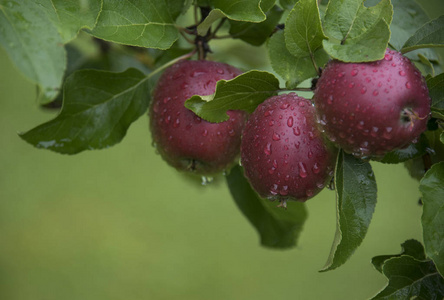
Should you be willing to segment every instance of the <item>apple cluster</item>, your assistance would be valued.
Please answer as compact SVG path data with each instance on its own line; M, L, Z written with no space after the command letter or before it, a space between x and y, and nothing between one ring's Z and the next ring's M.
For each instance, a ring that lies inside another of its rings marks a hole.
M196 61L180 61L166 70L158 82L150 109L150 126L154 143L165 161L177 169L203 175L209 175L230 169L240 156L245 175L253 188L261 197L280 201L284 207L287 200L304 201L313 197L328 185L333 175L338 148L361 158L378 158L393 150L403 148L416 141L420 134L425 131L430 111L430 100L424 78L410 60L398 52L387 49L383 60L365 63L349 63L332 60L325 66L314 90L313 100L307 100L294 93L283 94L269 98L259 105L250 116L241 111L228 111L229 120L219 123L209 123L184 107L184 102L193 95L209 95L215 92L216 82L222 79L229 80L242 73L228 64L202 60Z

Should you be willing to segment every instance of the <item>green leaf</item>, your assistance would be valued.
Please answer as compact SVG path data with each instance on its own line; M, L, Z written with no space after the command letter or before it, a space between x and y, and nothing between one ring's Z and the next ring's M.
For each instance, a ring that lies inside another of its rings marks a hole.
M388 153L384 156L380 162L390 164L395 164L419 157L423 156L427 152L428 142L427 138L423 133L419 139L417 143L413 143L403 149L394 150Z
M121 141L125 135L128 127L146 111L149 103L149 83L144 74L135 69L130 69L121 73L115 73L93 70L80 70L68 77L64 85L64 101L61 113L54 119L20 135L22 139L39 148L43 148L64 154L74 154L86 150L107 148Z
M444 273L444 193L444 162L439 162L441 163L434 164L421 181L420 184L420 190L422 194L423 208L422 222L424 243L427 255L433 260L442 276Z
M265 21L258 23L245 22L233 21L230 22L231 25L229 33L235 38L238 38L250 44L255 46L259 46L263 44L270 36L278 23L283 13L281 9L277 7L274 7L266 13L267 18Z
M354 38L362 34L381 20L383 20L389 25L391 21L393 12L390 1L386 0L381 1L373 7L365 7L363 0L351 0L347 1L335 0L329 1L324 22L324 30L326 35L330 38L342 41L350 38Z
M102 12L100 13L95 29L87 31L91 34L101 39L123 44L150 48L167 49L178 39L179 33L174 22L179 12L178 8L183 6L185 1L181 0L162 0L139 2L134 3L132 0L104 0ZM169 6L171 4L171 12Z
M440 140L442 144L443 143L444 145L444 132L442 132L440 136Z
M390 28L391 34L390 41L390 45L396 49L400 50L404 44L418 29L422 25L428 22L430 19L427 14L419 4L414 0L391 0L394 10L393 19ZM410 59L417 59L416 55L421 54L430 60L434 61L438 61L438 57L436 53L433 49L421 49L407 54ZM372 1L367 0L366 3Z
M325 37L322 28L317 1L315 0L299 0L291 11L285 23L284 35L285 35L286 46L290 53L298 57L304 57L314 55L314 52L322 46L322 41Z
M435 76L435 68L433 63L426 57L420 53L418 53L417 56L419 60L419 64L418 62L416 65L422 74L426 76L428 75Z
M239 0L212 0L208 1L212 8L213 8L205 19L197 28L198 34L201 35L205 35L212 24L216 21L221 18L226 17L231 20L239 21L252 22L258 23L264 21L266 18L265 12L261 9L260 0L251 0L247 1Z
M243 174L243 169L239 166L235 166L226 177L229 189L235 202L241 211L259 233L262 246L277 248L287 248L296 246L300 234L307 216L306 208L304 203L296 202L289 203L286 210L276 207L275 203L265 199L260 198L251 187Z
M69 1L63 0L36 0L35 2L39 4L45 11L49 19L56 25L64 43L66 43L75 38L80 28L87 28L92 29L96 22L102 7L102 0L73 0Z
M430 77L430 78L426 80L429 91L429 95L432 100L431 109L432 109L432 113L434 112L438 114L438 116L434 116L444 119L440 116L444 116L444 73L442 73L435 77Z
M310 56L297 57L292 55L288 50L285 43L284 33L280 31L274 34L269 40L267 45L268 47L268 53L271 65L274 71L286 81L286 86L288 89L292 89L298 86L298 84L307 79L317 76L317 73ZM314 54L314 58L318 67L323 67L328 62L329 57L323 49L318 49Z
M335 181L337 204L337 224L335 237L328 260L325 266L321 271L333 270L346 262L362 242L366 234L372 218L376 203L376 198L377 190L375 178L370 164L345 153L341 150L338 155L335 174Z
M263 71L253 70L240 75L233 79L227 81L221 80L217 82L215 94L208 96L200 96L196 95L192 97L185 102L185 107L191 110L200 117L210 122L222 122L228 120L229 116L225 113L229 110L244 110L250 113L253 112L258 105L268 98L276 94L279 89L279 81L273 74Z
M400 52L406 53L421 48L440 47L444 47L444 14L438 18L430 21L417 30L414 35L409 38L405 43Z
M283 9L287 10L291 10L294 6L299 0L279 0L279 3Z
M383 255L377 256L372 258L372 263L377 270L382 273L384 263L388 260L395 257L400 257L403 255L408 255L418 260L425 260L426 257L423 245L417 240L412 239L405 241L401 246L403 251L399 254L391 255Z
M0 3L0 42L12 60L22 73L32 81L37 84L39 89L38 100L41 103L47 103L56 97L59 92L66 65L66 54L63 45L63 41L56 26L46 16L43 8L32 0L24 0L8 1L2 0Z
M130 68L135 68L147 74L151 72L146 65L141 62L142 59L148 59L143 55L149 50L145 48L146 52L142 52L143 50L125 47L112 43L106 51L102 51L99 49L93 52L87 52L75 43L70 43L65 46L67 54L67 68L63 79L65 79L74 72L83 69L91 69L115 72L122 72ZM61 93L50 103L43 107L56 108L60 108L63 101L63 93Z
M410 256L405 255L398 257L394 257L386 261L383 266L382 271L389 281L387 287L371 299L425 299L441 299L444 295L444 280L437 271L432 261L428 260L422 261L416 259Z
M3 0L0 3L0 40L13 61L25 75L38 85L38 102L45 104L53 100L59 93L66 64L66 55L63 44L73 39L81 28L90 28L94 26L102 4L101 0L74 0L70 1L60 0L39 0L35 1L25 0L21 1L13 0L9 1Z
M376 5L372 7L364 7L364 1L360 0L345 1L339 0L331 0L328 5L324 21L324 30L328 40L323 41L323 45L327 53L336 59L347 62L361 62L378 60L383 58L390 36L389 24L391 23L393 13L393 9L390 0L382 0Z

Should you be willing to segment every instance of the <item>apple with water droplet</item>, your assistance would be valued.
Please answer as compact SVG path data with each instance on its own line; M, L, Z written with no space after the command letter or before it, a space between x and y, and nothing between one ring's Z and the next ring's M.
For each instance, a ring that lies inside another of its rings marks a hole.
M284 206L286 200L304 201L316 195L330 181L335 165L336 149L329 144L318 129L313 105L310 101L301 97L294 93L290 93L271 97L258 106L249 118L244 128L241 146L241 160L245 175L253 188L261 197L280 201Z
M228 111L229 120L219 123L211 123L202 119L184 106L185 101L194 95L209 95L215 92L216 82L223 79L229 80L239 75L241 71L230 65L218 62L203 60L195 61L183 60L168 68L159 79L153 94L152 102L149 110L150 128L154 145L164 160L169 164L179 170L192 172L199 175L211 175L230 168L239 155L241 132L246 119L246 113L241 111Z
M379 157L393 150L403 148L416 141L420 134L425 130L430 111L431 102L425 81L420 72L409 59L398 52L387 49L384 58L378 61L363 63L349 63L333 60L328 63L317 83L314 93L314 101L319 122L329 139L345 151L359 157Z

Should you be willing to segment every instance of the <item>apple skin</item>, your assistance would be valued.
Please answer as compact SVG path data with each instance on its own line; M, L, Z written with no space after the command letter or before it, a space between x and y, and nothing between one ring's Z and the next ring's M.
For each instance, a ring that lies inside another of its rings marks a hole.
M379 157L392 150L403 148L414 142L426 128L431 102L425 81L420 72L409 59L398 52L387 49L383 60L366 63L346 63L335 60L329 61L318 80L314 94L314 101L319 121L328 138L345 151L359 157Z
M246 119L246 113L241 111L228 111L229 120L219 123L211 123L202 119L184 106L185 101L193 95L209 95L215 93L216 81L223 79L228 80L240 75L241 71L227 64L203 60L196 61L182 60L165 70L159 79L154 92L149 112L151 130L153 142L162 158L170 165L181 171L186 171L201 175L211 175L230 168L239 155L241 132Z
M294 92L271 97L258 106L256 110L252 113L244 128L241 146L241 161L245 175L253 188L261 197L279 201L294 200L303 202L316 195L330 181L334 169L337 150L329 144L318 129L313 105L309 100L299 97Z

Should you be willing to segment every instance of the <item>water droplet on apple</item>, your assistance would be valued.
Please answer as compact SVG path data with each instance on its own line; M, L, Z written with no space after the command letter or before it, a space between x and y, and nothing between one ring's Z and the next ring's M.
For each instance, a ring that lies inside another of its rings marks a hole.
M273 112L273 110L267 110L264 114L265 118L266 117L270 116Z
M264 153L267 155L271 155L272 151L272 145L269 141L269 143L267 143L264 149Z
M309 189L306 191L306 196L308 197L312 197L314 195L314 191Z
M306 178L308 173L307 172L305 164L301 162L299 162L299 176L302 178Z
M392 132L393 128L391 127L386 127L383 133L383 138L388 139L386 140L390 140L392 137Z
M280 189L280 194L281 196L285 196L288 195L288 186L283 186L281 190Z
M280 139L280 135L278 133L274 132L272 138L274 141L279 141Z
M193 74L192 72L191 77L196 77L206 74L206 72L201 70L195 70L197 71L193 71Z
M284 110L285 109L286 109L291 105L288 103L282 103L280 107L280 108Z
M318 163L315 163L313 166L312 171L316 174L318 174L320 172L320 168Z
M290 116L287 121L287 125L288 127L292 127L294 122L293 118L294 117Z

